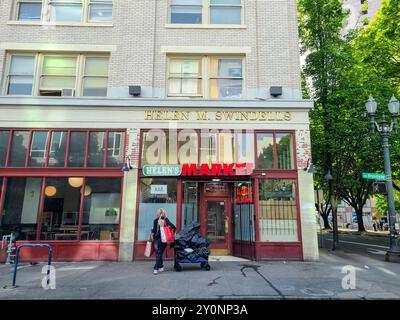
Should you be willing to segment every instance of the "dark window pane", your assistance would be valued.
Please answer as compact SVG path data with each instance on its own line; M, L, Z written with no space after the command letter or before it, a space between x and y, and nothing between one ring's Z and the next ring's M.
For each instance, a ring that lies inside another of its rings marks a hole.
M66 132L60 131L56 131L58 132L52 132L52 137L49 155L49 161L48 166L53 167L64 167L67 141L68 133Z
M36 167L45 167L46 152L48 136L48 132L38 131L33 132L29 161L29 166Z
M280 133L276 134L277 153L278 167L280 169L294 169L293 143L293 138L292 134L288 133Z
M88 157L88 166L91 167L103 167L106 138L106 132L90 132L89 144Z
M44 204L41 226L41 240L78 240L78 235L79 215L80 207L81 191L83 182L83 178L76 178L72 181L68 178L47 178L46 182Z
M298 241L297 220L296 186L295 180L287 179L259 179L259 224L260 240L264 242L266 241L277 242L287 242Z
M39 209L42 184L42 178L8 178L7 183L3 210L3 214L1 222L0 231L1 236L13 233L16 237L17 240L35 240L36 238L37 220Z
M107 166L110 167L118 167L122 165L124 161L124 155L125 137L125 133L123 132L109 132L108 142L107 155Z
M69 153L68 162L68 166L73 167L83 167L84 165L86 149L86 132L71 132L70 140Z
M41 16L42 4L40 3L20 2L19 5L18 16L18 20L26 20L30 21L35 20L40 20Z
M6 162L7 152L9 141L10 132L8 131L0 131L0 167L4 167Z
M83 218L81 232L81 240L118 240L118 230L120 210L121 178L87 178L86 180Z
M24 167L25 165L26 156L29 142L29 132L27 131L15 131L13 134L11 153L9 161L9 166L14 167Z
M273 169L274 167L274 143L273 134L271 133L264 133L260 134L257 134L257 149L258 165L258 169Z

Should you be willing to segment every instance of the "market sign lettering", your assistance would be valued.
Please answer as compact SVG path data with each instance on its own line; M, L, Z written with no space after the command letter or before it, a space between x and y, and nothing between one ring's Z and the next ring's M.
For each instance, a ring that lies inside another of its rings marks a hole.
M194 111L196 112L188 111L166 110L144 110L144 121L188 121L192 120L199 121L250 121L254 122L259 121L292 121L292 112L272 111L201 111Z
M231 163L229 164L225 163L220 164L202 164L199 166L196 164L170 165L144 165L142 170L144 176L213 176L240 176L251 175L253 171L254 167L254 163Z
M225 163L221 164L201 164L199 168L196 164L186 164L182 165L182 171L181 175L184 176L236 176L251 175L254 168L254 164L250 163L232 163L230 164Z

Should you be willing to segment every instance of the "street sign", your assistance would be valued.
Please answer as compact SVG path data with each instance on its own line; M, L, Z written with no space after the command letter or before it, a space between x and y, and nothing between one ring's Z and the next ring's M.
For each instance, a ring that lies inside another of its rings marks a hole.
M362 173L362 178L370 180L382 181L386 181L386 175L383 173Z

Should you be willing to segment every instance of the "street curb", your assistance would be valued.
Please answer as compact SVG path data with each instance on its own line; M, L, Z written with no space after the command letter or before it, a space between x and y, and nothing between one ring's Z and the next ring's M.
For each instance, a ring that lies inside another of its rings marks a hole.
M340 231L337 233L345 235L355 235L371 237L389 237L389 235L387 234L376 234L369 232L357 232L359 231L352 232ZM322 230L322 234L329 234L334 232L332 230L326 231L327 230L323 231ZM320 234L321 234L321 232L317 232Z

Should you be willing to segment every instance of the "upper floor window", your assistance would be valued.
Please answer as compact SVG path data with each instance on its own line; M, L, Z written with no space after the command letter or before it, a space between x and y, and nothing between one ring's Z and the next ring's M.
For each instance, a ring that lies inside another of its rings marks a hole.
M10 65L8 75L6 78L6 88L5 93L8 95L30 95L55 96L69 95L70 96L107 96L108 68L109 56L103 56L75 54L70 55L48 54L12 54L10 57Z
M170 22L173 24L228 24L237 25L243 23L243 7L242 0L170 0Z
M44 22L77 23L104 22L112 22L112 0L16 0L15 19L21 21L38 21L43 20Z
M243 57L213 57L206 56L202 57L169 57L168 80L168 96L173 97L198 97L218 99L219 98L242 98L243 94Z

